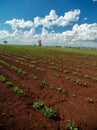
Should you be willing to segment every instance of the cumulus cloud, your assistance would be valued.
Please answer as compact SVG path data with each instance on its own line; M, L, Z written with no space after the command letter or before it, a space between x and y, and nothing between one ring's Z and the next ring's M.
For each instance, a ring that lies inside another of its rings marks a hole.
M13 29L20 28L29 28L33 26L33 22L31 21L24 21L24 19L14 19L12 20L6 21L5 24L7 24L11 25Z
M56 25L57 26L62 26L64 27L72 23L73 22L74 22L78 21L80 13L80 10L76 10L67 12L63 15L65 16L61 16L57 17L59 16L57 15L55 10L51 10L49 14L50 15L47 15L43 18L38 17L38 16L34 18L34 21L26 21L23 19L16 19L10 20L5 22L5 24L7 24L11 25L13 29L20 28L28 28L32 27L35 28L41 25L44 27L50 28L51 27Z
M34 19L34 23L35 27L38 27L39 25L43 25L43 27L45 27L49 28L49 27L57 25L58 26L63 26L64 27L72 23L73 22L75 22L79 20L80 10L76 10L67 12L63 15L65 16L59 16L58 18L58 16L55 11L56 10L51 10L49 14L50 15L45 16L45 18L35 17Z
M6 38L10 36L10 34L7 30L4 30L0 31L0 39L2 39Z
M0 39L1 41L4 39L8 40L9 43L14 43L33 44L37 44L37 42L40 38L42 40L44 45L53 45L72 46L96 46L97 48L97 23L89 24L85 23L80 25L76 23L79 20L80 10L76 9L76 10L66 12L63 16L59 16L57 15L55 10L51 10L50 13L43 18L38 17L38 16L33 19L33 21L26 21L23 19L16 19L10 20L5 22L5 24L11 25L11 26L13 30L12 32L5 30L0 31ZM64 27L69 25L71 24L72 24L72 28L71 30L67 30L62 32L56 32L53 27L53 26L57 26L57 28L62 27ZM41 30L38 34L37 31L36 31L39 26L41 26ZM85 17L84 20L87 20L87 17ZM72 23L76 22L73 25ZM28 28L27 30L25 29Z

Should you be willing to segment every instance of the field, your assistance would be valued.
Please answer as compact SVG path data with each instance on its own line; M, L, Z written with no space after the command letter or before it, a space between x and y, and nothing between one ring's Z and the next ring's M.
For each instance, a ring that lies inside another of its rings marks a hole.
M44 47L22 46L0 45L0 130L97 130L97 50L79 49L72 48L50 47Z

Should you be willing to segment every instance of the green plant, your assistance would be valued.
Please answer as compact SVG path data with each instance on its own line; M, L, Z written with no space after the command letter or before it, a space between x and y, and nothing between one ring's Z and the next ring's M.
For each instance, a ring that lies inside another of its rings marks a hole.
M6 84L8 87L13 87L13 83L9 81L7 81Z
M54 70L58 70L58 68L59 67L55 66L50 67Z
M0 80L1 82L5 82L6 80L6 78L2 75L0 75Z
M42 81L42 85L49 86L49 84L45 79Z
M20 87L14 86L13 89L14 92L21 96L25 96L25 93L23 92L24 91L18 88Z
M42 110L41 110L45 116L46 116L51 119L56 119L57 115L55 111L55 109L54 111L51 107L45 106L44 106Z
M71 122L66 123L66 128L69 130L78 130L78 129L75 125L75 123L70 121Z
M24 69L22 72L23 75L26 75L27 73Z
M29 65L30 68L34 68L36 66L34 65Z
M75 75L78 75L78 72L74 72L71 74Z
M26 75L28 73L26 71L21 68L18 68L14 66L11 66L10 69L14 70L21 74Z
M97 81L97 78L91 78L95 81Z
M37 62L33 60L34 61L29 62L33 64L34 64L38 63Z
M85 98L85 101L89 103L94 103L94 100L91 98Z
M38 80L38 77L35 75L31 75L31 78L34 80Z
M63 71L66 73L70 73L70 71L68 70Z
M34 103L33 107L38 109L42 109L44 107L44 103L41 101L37 101L39 102L34 102Z
M73 80L71 81L82 87L87 87L88 85L88 84L83 82L78 79L77 80Z
M58 74L56 73L52 75L55 76L59 78L62 77Z
M58 87L57 90L58 91L62 94L65 94L66 92L66 90L61 88L62 87Z
M90 76L88 75L83 76L88 79L90 79Z
M42 68L38 67L35 69L38 71L44 71Z

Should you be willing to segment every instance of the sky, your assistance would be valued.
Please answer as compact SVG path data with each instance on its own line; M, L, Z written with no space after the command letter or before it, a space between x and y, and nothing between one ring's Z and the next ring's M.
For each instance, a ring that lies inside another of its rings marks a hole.
M0 41L1 45L5 39L10 44L30 45L34 45L34 44L38 45L38 40L42 40L42 45L46 45L65 46L86 47L97 47L97 0L0 0Z

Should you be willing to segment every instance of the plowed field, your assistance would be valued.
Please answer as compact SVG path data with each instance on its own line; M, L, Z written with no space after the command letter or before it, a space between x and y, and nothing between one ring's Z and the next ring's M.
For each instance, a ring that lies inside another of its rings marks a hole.
M97 130L97 55L93 54L88 54L69 52L62 51L45 48L41 47L15 46L6 46L2 45L0 48L0 76L6 77L3 82L1 77L0 81L0 130L68 130L65 125L70 122L74 123L75 127L79 130ZM50 107L55 110L58 116L57 120L50 119L46 116L40 110L33 107L34 102L39 102L37 101L42 101L45 105ZM21 96L13 91L14 86L19 87L25 94L25 96ZM12 82L13 87L8 86L5 82ZM74 129L69 129L72 130Z

